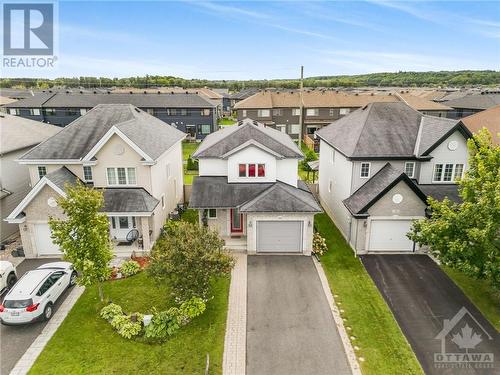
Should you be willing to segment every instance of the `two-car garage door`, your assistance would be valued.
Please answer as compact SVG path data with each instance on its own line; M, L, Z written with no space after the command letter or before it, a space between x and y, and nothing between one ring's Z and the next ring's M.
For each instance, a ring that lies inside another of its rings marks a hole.
M303 249L303 221L256 221L256 238L257 252L272 252L295 253L300 253Z
M34 224L34 234L36 250L38 256L42 256L53 255L61 256L61 252L58 246L53 243L51 237L51 232L48 223L43 223L39 224Z
M410 231L412 220L391 220L373 219L370 223L368 250L372 252L410 252L414 250L414 243L405 235Z

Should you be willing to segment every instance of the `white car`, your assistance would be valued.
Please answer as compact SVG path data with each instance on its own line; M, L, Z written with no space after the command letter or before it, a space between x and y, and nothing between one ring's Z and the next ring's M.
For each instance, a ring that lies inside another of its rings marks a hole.
M7 325L16 325L34 322L40 320L49 320L53 313L53 308L54 304L67 288L73 286L76 282L77 273L74 269L72 264L68 262L54 262L45 264L24 274L6 295L0 308L0 319L2 324Z
M6 290L10 289L16 283L17 279L16 269L12 263L8 261L0 261L0 295Z

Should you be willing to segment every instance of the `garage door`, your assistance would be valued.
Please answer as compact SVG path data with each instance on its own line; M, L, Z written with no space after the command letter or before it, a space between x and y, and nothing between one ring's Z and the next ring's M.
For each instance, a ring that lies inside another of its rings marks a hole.
M53 243L51 237L51 232L48 224L44 223L45 224L35 224L34 229L35 227L35 240L36 248L38 255L56 255L60 256L62 254L58 246Z
M257 221L257 252L302 252L302 243L303 221Z
M370 226L369 251L382 251L409 252L413 251L413 242L405 236L410 230L412 220L372 220Z

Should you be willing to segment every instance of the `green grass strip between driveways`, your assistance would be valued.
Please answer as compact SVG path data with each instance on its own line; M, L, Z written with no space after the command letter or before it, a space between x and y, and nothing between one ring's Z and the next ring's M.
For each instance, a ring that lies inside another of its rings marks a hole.
M345 310L341 314L346 320L344 324L352 329L347 333L355 338L352 342L353 346L359 347L355 354L364 359L360 364L363 374L367 375L412 374L423 374L423 371L410 346L399 327L392 313L362 264L329 217L325 213L316 215L315 220L315 227L326 240L329 250L321 259L322 264L339 309Z

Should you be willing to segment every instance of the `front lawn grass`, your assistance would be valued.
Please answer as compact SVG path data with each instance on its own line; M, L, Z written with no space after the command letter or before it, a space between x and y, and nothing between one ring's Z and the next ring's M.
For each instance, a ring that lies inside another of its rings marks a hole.
M199 146L199 143L193 142L188 142L186 141L182 143L183 162L184 178L184 184L188 185L192 185L194 177L198 175L198 171L188 170L187 169L187 159L196 151Z
M218 125L223 126L228 126L233 125L237 123L237 121L232 118L223 117L218 119Z
M492 324L500 332L500 291L495 291L487 281L474 279L466 275L462 272L442 265L442 268L447 274L464 293L475 305Z
M353 251L326 213L315 215L315 228L326 240L329 250L321 259L330 287L335 297L336 303L341 310L342 317L346 319L344 323L346 327L352 327L351 331L347 331L349 335L355 337L351 344L360 348L356 353L359 357L363 357L366 361L359 361L364 375L396 374L423 374L423 371L413 352L386 303L358 258L355 257Z
M99 308L101 304L95 287L87 288L41 354L30 371L30 374L186 374L203 374L205 370L207 352L210 356L210 374L222 374L222 363L229 284L229 278L222 278L214 282L214 298L207 303L207 310L163 344L149 344L123 338L116 333L108 322L99 317ZM158 285L144 271L137 275L126 279L106 282L104 286L105 296L123 307L125 311L151 313L153 306L162 311L173 304L168 288L164 284Z

